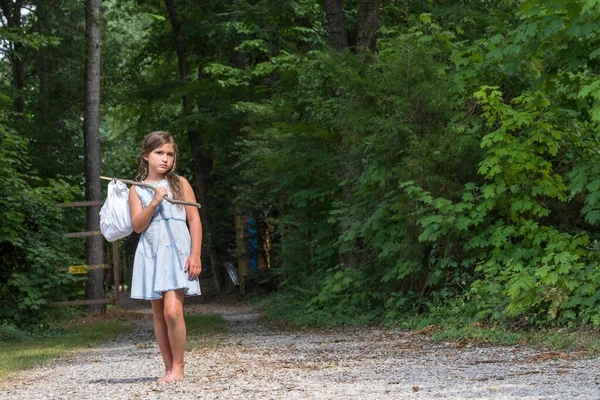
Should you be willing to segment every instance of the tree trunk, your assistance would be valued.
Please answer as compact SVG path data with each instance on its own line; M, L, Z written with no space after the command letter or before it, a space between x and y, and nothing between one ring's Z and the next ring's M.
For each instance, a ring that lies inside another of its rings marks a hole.
M332 47L338 51L342 51L349 47L348 40L345 26L341 0L325 0L325 8L328 26L329 39ZM346 132L342 134L341 147L341 174L342 180L346 182L343 188L343 195L344 203L348 205L353 203L353 193L354 181L358 175L356 173L357 157L351 153L352 141L352 133ZM339 246L339 262L342 269L357 268L359 263L358 255L352 243L350 249L342 249L342 245ZM343 237L348 230L350 225L347 217L340 222L339 231L339 237Z
M210 154L204 150L205 147L201 139L201 132L190 129L188 135L196 177L195 181L197 190L196 194L198 201L202 206L200 210L201 219L203 223L203 246L208 252L208 256L203 252L205 260L209 258L214 282L217 292L221 292L223 284L219 271L219 263L217 254L213 244L212 235L213 231L212 224L212 220L208 212L208 191L212 182L210 173L212 169L212 158Z
M203 224L203 228L204 248L208 251L208 255L205 254L205 259L209 259L216 291L220 293L224 283L219 272L219 263L215 248L213 244L213 227L212 220L209 214L208 209L209 200L208 196L208 192L212 182L211 174L213 162L212 156L206 151L206 147L202 139L202 127L198 125L195 131L191 125L188 131L188 138L190 145L195 172L196 180L196 195L201 205L200 213ZM198 80L203 79L201 66L198 69Z
M343 188L343 200L348 207L354 203L354 185L361 172L360 156L351 149L355 141L354 132L343 132L341 140L341 179L346 182ZM376 34L379 28L379 0L361 0L358 13L357 40L357 52L374 51L376 43ZM330 43L335 50L342 51L349 46L344 20L341 0L324 0ZM339 259L342 269L359 268L360 260L358 252L359 243L356 239L350 244L350 248L341 248L339 252ZM345 215L340 224L340 237L344 237L350 226L350 215Z
M348 48L348 41L344 18L343 10L341 0L324 0L324 5L328 27L328 35L332 48L339 51Z
M202 138L202 133L201 128L196 127L191 123L187 127L188 133L188 138L196 177L195 182L195 192L197 199L202 206L200 210L200 214L203 228L203 249L202 254L204 260L210 260L215 285L217 292L221 292L221 280L218 271L218 263L213 251L212 238L212 226L210 218L208 214L208 191L211 181L212 158L205 148ZM179 69L179 77L182 82L188 82L189 65L187 59L187 55L186 44L181 31L181 23L178 17L173 0L164 0L166 5L173 30L174 30ZM192 115L192 105L186 93L182 95L183 110L184 116ZM199 78L201 78L201 70L199 69Z
M341 171L342 179L345 183L342 191L345 207L350 208L354 202L354 191L355 183L360 175L360 155L352 149L355 132L346 132L342 134L341 159ZM340 249L340 262L342 269L355 269L359 267L360 262L358 252L359 243L356 239L350 243L350 248L344 249ZM340 227L340 237L344 236L351 226L351 216L346 213L341 217L343 218Z
M25 86L25 76L23 58L23 44L16 42L12 44L12 49L9 55L12 67L14 87L16 92L14 96L14 110L18 113L23 113L24 109L24 104L23 93ZM0 0L0 7L6 19L8 28L18 32L21 26L21 10L22 0L10 1L12 0Z
M356 49L358 53L369 51L375 51L376 45L377 32L380 26L379 5L379 0L361 0L358 15L357 40Z
M14 51L17 55L13 57L13 68L15 80L15 87L17 91L15 98L15 111L18 113L23 113L24 109L24 102L23 93L25 86L25 81L24 64L22 58L23 50L23 46L18 43L14 43Z
M174 0L165 0L165 4L167 8L173 30L174 30L176 43L176 49L178 57L179 72L179 76L182 81L187 82L188 74L188 64L186 54L186 49L185 42L181 33L181 24L178 18L174 4ZM189 101L187 96L184 92L183 97L184 112L187 113L192 110L189 105Z
M30 146L37 146L34 150L38 163L33 160L35 168L39 171L42 176L54 176L56 163L52 162L55 149L56 139L56 134L52 134L53 130L57 130L57 113L53 112L53 100L51 92L52 88L52 74L53 64L52 49L47 47L43 47L39 49L36 60L39 82L39 93L35 115L35 143L30 143ZM50 6L44 1L37 3L36 10L37 21L36 28L42 36L50 36L52 31L51 13Z
M100 31L101 9L101 0L86 0L86 47L85 70L85 105L83 126L84 130L85 165L86 187L86 201L101 200L100 161L99 117L100 99L100 50L101 42ZM103 276L104 278L104 269L93 269L88 274L86 285L86 299L100 299L104 297ZM103 238L99 235L88 237L86 253L86 263L90 265L103 264ZM99 231L99 216L100 206L87 207L86 220L86 231ZM88 305L88 313L99 313L104 309L104 305Z

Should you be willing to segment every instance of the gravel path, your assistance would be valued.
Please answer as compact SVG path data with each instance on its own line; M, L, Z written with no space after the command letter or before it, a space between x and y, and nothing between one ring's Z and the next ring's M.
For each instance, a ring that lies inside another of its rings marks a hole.
M388 329L368 328L288 331L264 325L253 310L239 306L207 305L190 305L188 312L220 313L228 323L229 331L218 348L193 350L186 353L186 381L168 384L155 382L162 372L162 363L153 335L150 316L137 320L138 329L106 345L69 355L47 366L24 372L0 384L0 399L326 399L582 399L600 399L600 359L570 359L567 354L537 352L522 346L481 348L462 343L433 343L427 336Z

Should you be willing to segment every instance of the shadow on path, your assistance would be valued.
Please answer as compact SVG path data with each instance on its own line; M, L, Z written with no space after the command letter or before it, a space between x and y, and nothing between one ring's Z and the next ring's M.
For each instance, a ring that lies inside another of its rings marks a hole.
M156 377L138 377L137 378L133 378L111 379L104 379L92 380L88 382L91 384L128 384L135 383L152 382L156 382L158 378Z

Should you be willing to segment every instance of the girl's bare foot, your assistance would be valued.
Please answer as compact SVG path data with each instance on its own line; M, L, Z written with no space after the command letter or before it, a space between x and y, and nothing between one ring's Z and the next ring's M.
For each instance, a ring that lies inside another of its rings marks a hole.
M168 382L184 380L184 368L183 364L179 365L178 364L174 364L170 372L169 378Z
M170 378L171 370L167 370L164 376L158 379L157 381L160 382L170 382Z

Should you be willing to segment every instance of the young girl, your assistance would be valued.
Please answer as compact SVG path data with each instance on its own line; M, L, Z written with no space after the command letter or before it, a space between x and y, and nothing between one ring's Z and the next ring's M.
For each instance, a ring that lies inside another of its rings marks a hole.
M201 257L202 227L197 207L177 205L162 200L166 195L174 199L196 202L194 192L186 179L175 174L177 148L172 136L168 133L159 131L148 134L144 140L138 170L138 179L156 187L156 191L140 186L132 186L129 192L130 215L134 231L141 234L135 255L131 291L131 298L151 300L156 337L166 369L166 374L157 381L168 382L184 379L184 352L186 340L186 328L182 310L184 296L200 295L198 276L201 271Z

